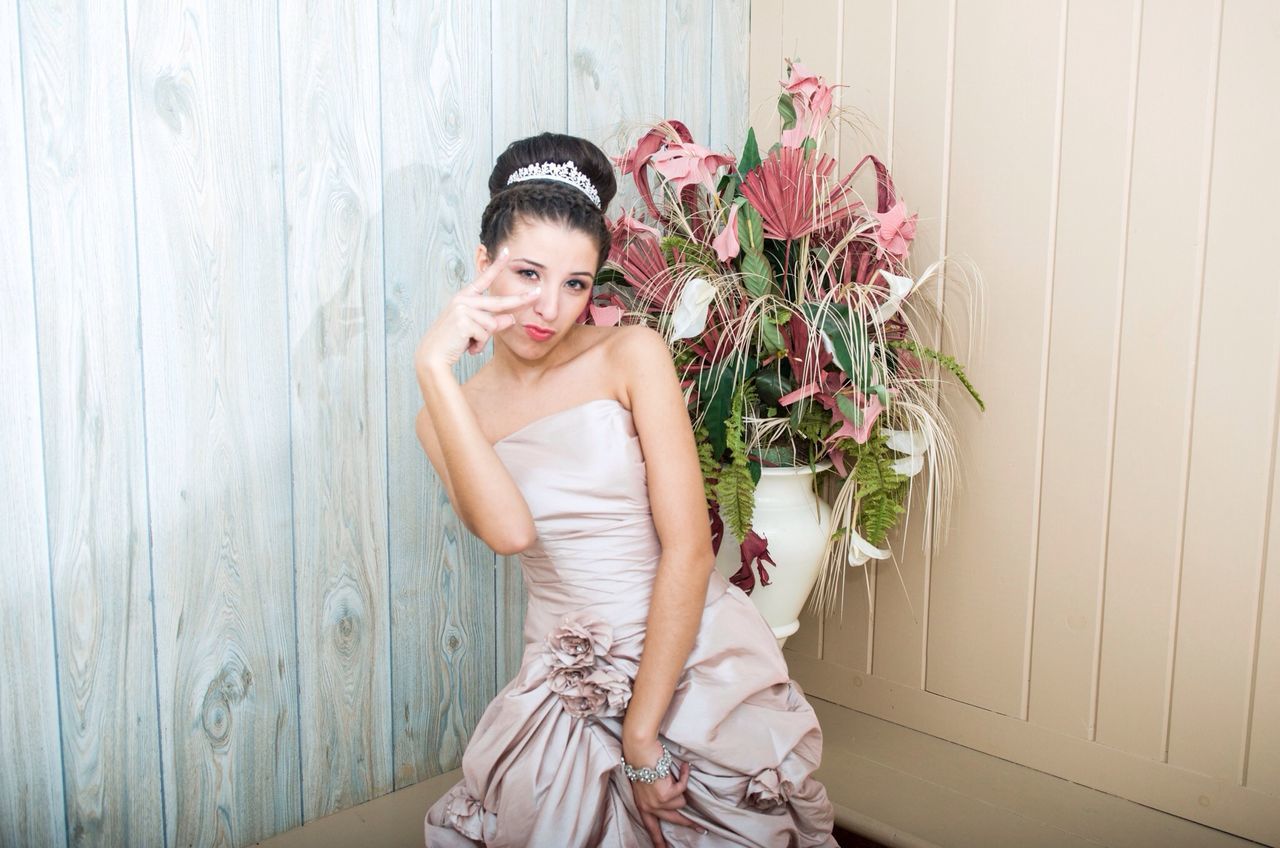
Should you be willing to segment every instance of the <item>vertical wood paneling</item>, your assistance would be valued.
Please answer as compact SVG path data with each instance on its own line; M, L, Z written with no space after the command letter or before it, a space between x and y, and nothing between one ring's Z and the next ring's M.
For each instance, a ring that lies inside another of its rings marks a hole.
M1271 486L1268 502L1270 513L1264 536L1264 557L1258 587L1260 595L1255 621L1252 672L1252 697L1247 705L1245 753L1241 767L1240 782L1269 796L1280 797L1280 412L1272 422ZM1277 363L1276 403L1280 405L1280 363ZM1269 55L1273 58L1279 54L1272 50Z
M546 131L563 132L567 124L568 73L567 0L494 0L492 28L493 94L493 150L495 159L512 141ZM522 659L524 646L523 629L527 593L518 556L498 556L497 560L495 606L497 634L496 683L500 689L516 675ZM479 242L479 221L475 223L467 236L474 242Z
M135 3L128 5L141 304L161 723L168 844L247 844L301 823L290 474L289 371L281 185L277 21L275 8L192 3Z
M750 35L748 124L754 128L759 148L762 154L780 137L780 120L776 105L779 92L778 81L785 73L782 35L784 7L784 0L750 0Z
M713 27L714 4L703 0L665 0L664 23L665 59L662 70L665 91L663 117L681 120L688 128L697 144L707 145L710 134L711 114L711 75L715 34Z
M0 355L7 387L0 395L0 440L5 455L0 467L0 545L6 553L0 563L0 671L6 683L0 687L0 827L0 845L63 845L67 841L50 573L35 312L28 191L27 149L24 126L22 60L17 3L0 5L0 152L0 246Z
M162 843L164 839L155 669L142 386L125 27L123 6L63 7L25 3L22 18L33 239L50 540L59 679L67 824L72 844Z
M487 181L492 162L490 46L490 17L488 4L450 3L429 5L384 3L380 8L385 242L388 457L392 609L392 689L395 784L396 789L456 768L472 730L495 691L495 554L459 523L414 431L413 420L423 403L411 362L418 342L453 293L473 278L477 224L487 199ZM465 356L457 378L463 383L480 364ZM519 43L506 48L519 53Z
M1097 601L1103 574L1111 422L1122 262L1130 119L1135 14L1133 6L1098 0L1073 0L1068 9L1059 188L1049 341L1050 349L1046 410L1028 717L1032 722L1082 738L1092 738L1094 665L1098 631ZM1080 403L1082 397L1096 397L1098 402Z
M569 0L568 13L571 23L568 110L568 132L590 138L609 155L618 156L651 124L665 118L667 69L662 59L666 54L666 0ZM629 177L621 179L613 213L642 206L638 191Z
M1272 203L1252 204L1251 198L1280 196L1280 178L1274 168L1258 168L1280 149L1280 112L1258 108L1248 81L1277 78L1276 37L1280 32L1280 8L1255 1L1231 4L1229 20L1222 22L1223 4L1211 9L1210 25L1200 36L1209 42L1211 99L1195 105L1214 137L1202 160L1202 191L1189 197L1203 213L1197 239L1203 291L1197 331L1194 392L1183 559L1168 734L1169 763L1229 781L1239 777L1246 712L1251 686L1259 569L1263 560L1275 412L1273 388L1280 341L1277 333L1280 299L1276 276L1257 273L1258 254L1240 247L1265 244L1280 227L1280 213Z
M706 145L714 150L727 150L737 157L741 155L748 125L749 54L750 50L749 29L750 0L713 0L710 69L710 121Z
M800 55L806 67L827 77L830 83L843 85L834 91L835 104L844 109L858 110L843 117L824 140L823 151L838 158L838 172L843 176L869 151L884 159L891 112L889 74L893 49L892 4L881 2L844 3L843 15L834 9L828 18L834 23L829 32L824 28L814 28L834 39L836 55L828 55L825 40ZM804 651L807 639L820 639L808 653L819 655L840 666L870 671L873 621L872 612L878 577L875 566L868 562L867 566L845 569L843 600L835 614L822 621L806 611L800 631L787 645ZM867 162L853 184L862 197L874 204L876 189L874 170ZM839 490L833 483L832 497Z
M354 3L316 7L294 0L280 3L281 103L287 243L291 378L294 522L297 561L296 596L298 623L303 816L307 821L389 792L392 785L386 478L386 389L382 271L378 18Z
M1125 261L1117 402L1114 425L1096 737L1103 744L1155 759L1163 758L1169 662L1183 549L1193 370L1201 271L1197 244L1202 236L1206 105L1211 93L1216 0L1199 0L1176 9L1164 4L1143 3Z
M929 1L897 0L873 26L890 28L890 51L884 57L884 68L875 77L887 102L879 108L884 115L881 133L871 134L868 150L889 165L895 186L908 208L918 215L911 268L916 275L946 253L947 147L952 89L952 67L950 18ZM869 561L874 577L874 631L871 673L911 686L923 686L928 607L928 580L932 559L927 547L932 539L925 534L927 510L939 508L931 502L926 481L917 476L904 520L890 537L894 558L884 562ZM936 303L942 301L945 283L935 278L924 282L920 295ZM862 183L868 203L874 200L874 173L869 167ZM923 311L918 331L932 343L940 330L923 322Z
M951 380L945 393L958 439L965 446L962 494L955 499L950 538L941 550L942 562L984 563L984 579L976 581L967 570L935 563L931 569L926 680L929 691L1006 714L1021 712L1027 593L1034 554L1034 480L1037 474L1045 295L1045 253L1049 234L1051 153L1056 102L1060 6L1037 4L1016 6L975 0L958 4L957 19L947 253L972 257L993 292L985 319L992 330L980 355L968 356L973 340L965 337L965 310L973 307L949 292L945 301L947 323L956 330L955 342L945 346L966 362L973 383L989 388L983 393L989 409L1001 414L982 414ZM1002 121L1000 133L991 132L991 123L1001 119L1010 104L1017 104L1017 121Z

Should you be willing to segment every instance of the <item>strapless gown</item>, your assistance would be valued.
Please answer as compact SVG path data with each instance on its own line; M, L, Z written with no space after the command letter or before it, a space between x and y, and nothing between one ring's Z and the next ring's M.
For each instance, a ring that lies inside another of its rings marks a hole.
M661 549L651 514L641 445L629 410L613 398L598 398L539 418L494 445L525 497L536 523L537 541L519 555L528 596L520 670L486 707L463 753L462 778L427 810L424 826L427 847L518 846L549 848L652 846L620 764L623 715L642 652L649 604ZM708 832L662 820L661 829L669 846L759 846L763 848L833 846L833 809L823 785L811 774L820 764L823 736L817 717L789 672L770 627L743 592L714 570L709 582L699 631L658 734L675 759L691 765L682 812Z

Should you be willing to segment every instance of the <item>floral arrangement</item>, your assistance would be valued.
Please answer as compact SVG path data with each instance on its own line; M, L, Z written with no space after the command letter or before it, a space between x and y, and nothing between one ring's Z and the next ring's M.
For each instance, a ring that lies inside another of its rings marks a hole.
M833 85L790 59L778 103L783 129L780 140L762 155L752 128L739 158L698 145L680 120L655 123L616 162L622 174L632 176L645 209L610 222L614 243L592 302L579 320L600 324L647 323L665 335L681 377L697 439L715 546L719 550L726 520L740 543L741 567L731 580L749 594L757 581L770 583L768 541L752 529L754 490L762 465L807 466L816 474L836 474L842 481L833 507L835 528L824 550L816 605L829 615L842 567L890 557L884 541L905 510L913 477L926 467L948 502L954 467L953 438L923 360L931 360L956 377L982 409L986 407L955 359L920 342L922 329L942 317L936 303L917 295L926 279L941 275L941 260L915 277L908 266L918 215L907 211L883 162L868 153L842 178L835 159L821 151L824 135L845 110L833 110ZM875 170L876 204L868 207L852 183L867 162Z

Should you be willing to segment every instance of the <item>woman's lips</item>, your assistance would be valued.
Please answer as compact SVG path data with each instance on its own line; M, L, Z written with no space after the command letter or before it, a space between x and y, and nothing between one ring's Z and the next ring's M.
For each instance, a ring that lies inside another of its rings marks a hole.
M533 325L523 325L527 335L538 341L545 341L554 335L554 331L544 330Z

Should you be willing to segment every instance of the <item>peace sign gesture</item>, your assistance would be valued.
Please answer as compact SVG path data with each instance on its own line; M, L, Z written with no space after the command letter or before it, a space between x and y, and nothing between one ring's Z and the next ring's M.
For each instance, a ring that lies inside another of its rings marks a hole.
M516 319L513 313L535 300L541 291L539 286L518 295L492 296L484 294L494 280L509 264L509 250L504 246L496 258L473 280L457 292L446 305L433 325L421 339L415 353L414 363L418 369L438 365L450 367L458 361L464 351L477 356L493 334L513 325Z

